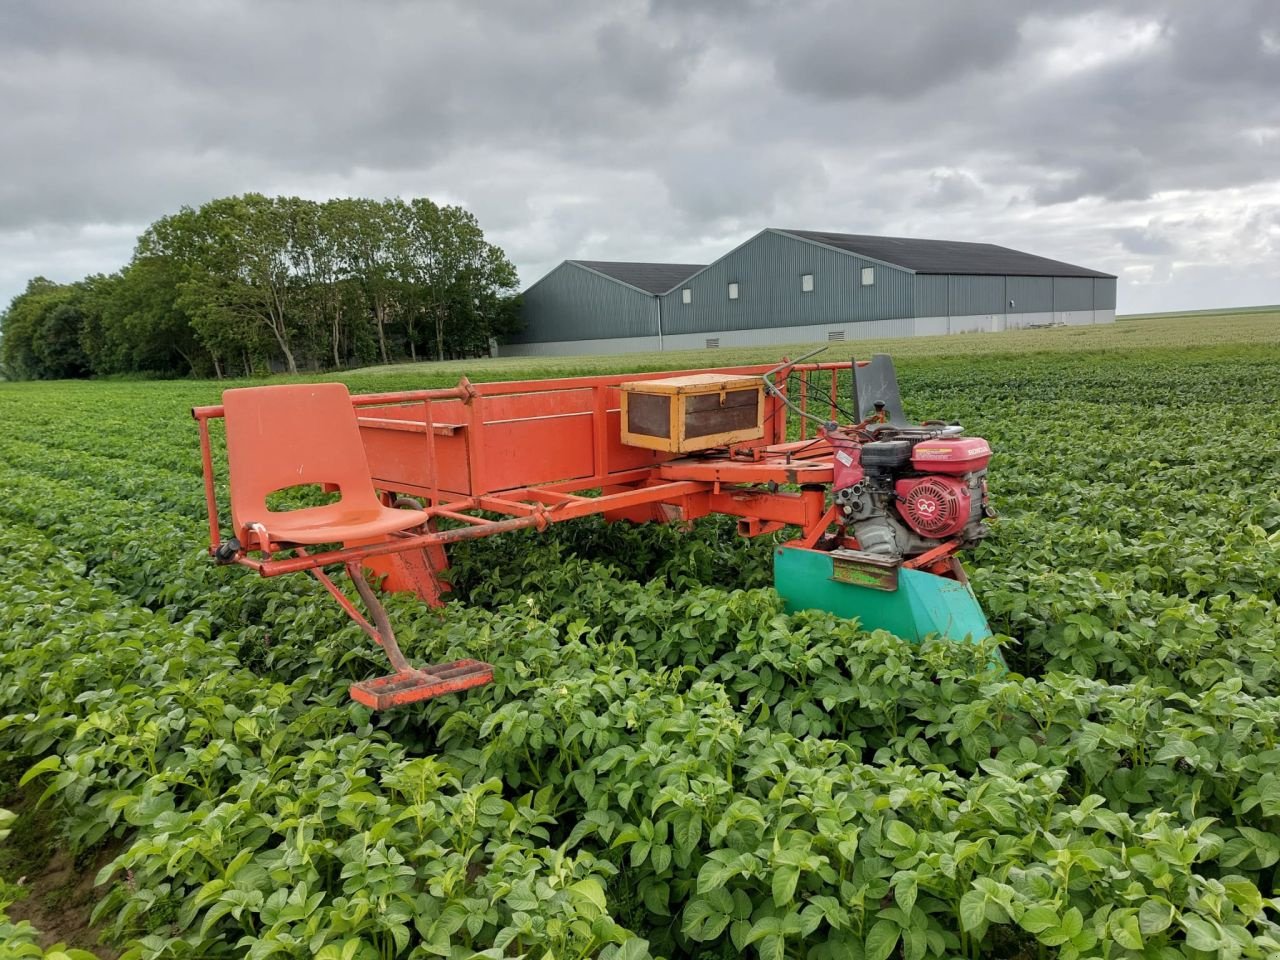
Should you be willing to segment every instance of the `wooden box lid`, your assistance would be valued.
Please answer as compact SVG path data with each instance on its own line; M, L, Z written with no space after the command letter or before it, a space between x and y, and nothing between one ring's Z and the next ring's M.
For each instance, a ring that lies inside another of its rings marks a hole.
M620 385L620 389L627 392L671 394L675 395L712 393L731 390L753 389L762 388L762 380L757 376L734 374L703 373L651 380L626 382Z

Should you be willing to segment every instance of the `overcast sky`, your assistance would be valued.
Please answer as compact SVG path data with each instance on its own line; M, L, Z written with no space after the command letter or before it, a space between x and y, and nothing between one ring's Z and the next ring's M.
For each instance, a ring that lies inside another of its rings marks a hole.
M707 262L766 226L995 242L1117 273L1120 312L1280 302L1280 1L1094 3L718 0L371 2L50 2L7 0L0 7L0 306L37 273L64 281L122 266L145 225L180 206L248 190L311 197L417 195L466 205L518 266L524 286L565 258Z

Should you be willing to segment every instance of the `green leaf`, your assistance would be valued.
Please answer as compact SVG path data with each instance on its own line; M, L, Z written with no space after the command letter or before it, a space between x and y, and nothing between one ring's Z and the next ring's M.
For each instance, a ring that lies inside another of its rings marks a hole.
M702 817L696 813L683 816L675 825L674 834L675 844L685 850L692 850L696 848L701 837L702 827Z
M1064 933L1068 939L1074 938L1082 931L1084 924L1084 919L1080 910L1075 907L1070 907L1063 916L1059 929Z
M622 944L614 955L614 960L650 960L649 941L639 937L631 937Z
M731 920L732 899L724 894L728 901L728 910L723 903L714 903L711 898L694 900L684 909L682 929L687 936L699 941L707 941L717 939Z
M760 960L786 960L786 945L785 938L779 934L769 934L762 938L757 946L757 950Z
M669 888L667 882L657 881L643 885L642 899L647 909L652 913L659 916L671 916L669 905Z
M986 920L986 896L981 890L970 890L962 896L959 907L959 913L962 929L967 932L976 932L985 928Z
M865 946L865 960L886 960L894 950L898 943L900 935L900 928L894 923L888 920L881 919L875 923L866 939Z
M797 867L785 865L775 869L772 881L772 893L773 901L776 906L784 906L792 902L800 872Z
M1050 905L1040 904L1025 910L1018 920L1018 925L1030 933L1037 934L1045 930L1057 927L1060 922L1056 909Z
M650 860L655 873L660 875L665 873L670 865L672 858L672 849L669 844L656 843L651 847Z
M594 877L589 877L570 885L569 890L579 897L586 900L598 909L601 914L607 912L607 903L604 889L599 880Z
M45 758L27 770L20 779L18 785L24 786L33 779L45 773L59 769L62 764L62 758L55 754Z
M895 899L905 916L910 916L917 898L918 884L915 874L907 871L900 871L894 878Z
M1138 918L1134 911L1128 910L1125 915L1119 916L1113 914L1109 921L1108 926L1116 943L1128 950L1139 951L1143 950L1143 941Z
M1194 915L1182 915L1181 922L1185 931L1187 945L1193 949L1216 952L1224 943L1221 934L1216 925L1211 922Z
M1175 909L1172 904L1161 898L1153 898L1143 902L1139 909L1139 926L1141 933L1148 936L1160 933L1168 928L1174 917Z
M916 832L911 826L900 820L889 821L885 830L886 836L897 845L910 848L914 846L916 839Z

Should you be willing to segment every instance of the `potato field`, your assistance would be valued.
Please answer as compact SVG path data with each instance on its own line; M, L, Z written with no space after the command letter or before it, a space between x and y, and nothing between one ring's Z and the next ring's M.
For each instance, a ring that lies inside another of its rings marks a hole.
M748 958L774 959L1280 957L1280 315L1256 313L891 344L910 416L955 419L992 443L993 536L963 558L1011 671L991 670L991 649L938 641L915 646L824 613L784 614L771 584L771 538L740 540L730 519L682 529L586 521L450 547L455 596L441 611L397 595L387 602L405 652L417 663L476 656L496 665L494 685L377 715L347 699L347 684L386 672L378 650L307 575L264 579L209 561L193 404L218 402L216 382L0 383L0 808L0 958L305 958L322 960ZM638 364L657 369L772 359L776 349L600 361L482 361L352 374L352 390L403 389L478 379L553 376Z

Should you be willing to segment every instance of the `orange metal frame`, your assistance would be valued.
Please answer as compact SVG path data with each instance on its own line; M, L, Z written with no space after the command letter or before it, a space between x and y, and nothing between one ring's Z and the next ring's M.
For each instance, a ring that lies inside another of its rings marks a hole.
M685 458L621 444L619 384L700 372L762 375L775 368L762 365L689 371L473 384L464 379L452 388L352 396L375 487L390 505L398 494L422 498L429 521L425 532L392 535L384 541L281 555L290 545L266 544L260 559L238 554L234 561L269 576L365 561L423 549L442 566L441 548L447 544L599 514L612 519L683 521L718 513L738 516L741 533L752 537L793 525L802 529L801 544L815 543L833 519L825 507L825 489L833 479L831 446L800 417L799 440L788 441L788 408L781 398L766 394L765 438L736 445L718 455ZM824 411L835 422L838 373L852 369L849 363L807 363L785 367L778 373L780 387L794 377L797 408L810 413ZM211 552L216 554L223 540L209 423L225 415L222 405L194 408L200 434ZM438 602L438 593L401 582L386 584L390 589L415 589L431 602ZM830 374L830 391L815 386L814 378ZM459 524L446 530L433 529L441 519ZM800 486L799 492L779 490L781 485Z

